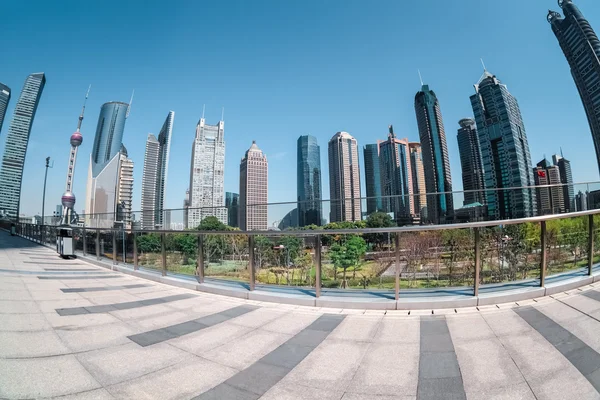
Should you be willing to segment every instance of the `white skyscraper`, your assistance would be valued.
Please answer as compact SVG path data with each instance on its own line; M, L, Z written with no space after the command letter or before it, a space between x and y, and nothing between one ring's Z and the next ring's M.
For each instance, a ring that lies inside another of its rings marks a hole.
M123 222L125 228L131 228L131 223L132 200L133 190L133 182L134 184L133 174L134 164L132 160L128 158L126 149L122 146L122 150L119 156L118 191L118 207L117 220Z
M167 177L170 147L174 118L174 112L170 111L162 127L157 139L154 135L149 134L146 144L142 188L142 201L141 206L142 210L141 225L143 229L149 229L160 228L169 224L163 224L164 214L164 199Z
M202 117L197 125L195 138L192 148L190 175L190 185L188 219L188 228L196 228L206 216L216 216L222 223L227 224L227 210L224 204L224 159L225 155L224 124L222 120L216 125L207 125Z

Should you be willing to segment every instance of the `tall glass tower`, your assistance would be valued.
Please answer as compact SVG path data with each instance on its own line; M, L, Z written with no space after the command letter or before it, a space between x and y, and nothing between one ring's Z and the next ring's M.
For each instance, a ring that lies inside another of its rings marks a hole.
M535 195L533 190L522 188L526 186L530 187L534 185L533 172L526 132L517 100L511 95L506 86L486 70L475 87L475 94L470 97L477 128L484 171L484 183L486 189L494 189L511 188L507 190L487 190L488 217L498 219L533 217L536 213Z
M368 144L363 147L366 193L367 199L366 206L368 215L378 211L384 211L382 199L382 193L380 173L379 144Z
M121 148L125 124L129 109L129 104L122 102L109 102L102 105L98 121L92 152L92 174L95 178L114 156L118 154Z
M589 23L575 4L570 0L559 0L558 4L563 9L564 19L558 12L549 11L547 18L565 56L570 66L572 76L575 82L587 116L596 152L598 168L600 168L600 41Z
M464 196L463 205L469 205L475 203L486 204L485 193L483 166L481 158L481 150L474 119L469 118L464 118L459 121L460 128L458 130L457 136L461 165Z
M322 204L320 152L320 148L315 137L310 135L303 135L298 138L297 143L297 176L298 226L302 227L313 224L319 226L322 224Z
M360 175L358 153L358 145L356 139L346 132L338 132L328 142L329 179L331 204L330 207L330 222L353 221L360 221L362 218L362 210L360 190Z
M422 151L423 162L427 194L427 219L433 223L440 223L452 217L453 209L452 184L445 132L439 102L434 92L430 90L428 85L423 85L420 91L415 95L415 108Z
M5 115L11 95L11 91L9 87L1 83L0 84L0 133L2 128Z
M24 165L31 129L35 115L46 81L44 73L34 73L27 77L14 111L14 115L7 136L4 153L0 170L0 212L11 217L18 217L19 213L21 188Z

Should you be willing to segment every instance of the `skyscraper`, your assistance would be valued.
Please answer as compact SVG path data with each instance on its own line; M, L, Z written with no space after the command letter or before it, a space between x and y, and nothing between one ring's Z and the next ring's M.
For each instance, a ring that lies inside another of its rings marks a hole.
M217 125L207 125L203 116L196 126L196 134L192 148L192 152L190 172L190 202L188 216L188 226L196 228L206 216L215 216L218 220L227 225L227 210L224 206L224 162L225 156L224 123L221 119Z
M241 230L266 230L268 226L268 211L267 207L268 197L268 163L266 155L258 148L254 140L251 146L246 152L245 157L241 160L240 169L240 214L239 222Z
M458 129L457 138L461 163L463 190L465 191L463 205L467 205L477 203L486 204L483 166L481 156L481 150L474 119L469 118L464 118L459 121L460 128Z
M141 192L141 216L140 221L142 229L154 229L155 225L155 209L156 189L158 162L159 146L160 148L159 142L153 134L148 134L145 149L142 183Z
M225 194L225 206L227 209L228 217L228 221L227 225L231 227L239 227L239 193L227 192Z
M409 142L410 157L412 177L414 203L415 213L423 220L427 220L427 202L425 178L425 174L423 165L422 150L420 142Z
M132 160L128 158L128 154L126 149L123 145L118 156L119 156L118 182L117 205L117 220L123 223L125 228L130 228L131 226L132 198L133 194L133 186L134 182L133 175L134 164Z
M537 210L539 215L556 214L565 212L563 193L563 188L560 186L555 186L553 187L542 187L536 188L537 198ZM534 175L534 179L536 186L556 185L560 185L560 174L559 167L555 165L551 165L546 159L539 161L533 171Z
M367 198L366 205L368 215L378 211L384 211L382 199L381 181L380 174L379 144L368 144L363 147L365 178L366 194Z
M587 116L596 152L598 166L600 170L600 45L600 41L589 23L575 4L570 0L559 0L558 4L563 9L564 19L558 12L549 11L547 18L563 52L570 66L572 76L575 82Z
M0 84L0 134L1 132L5 115L11 95L11 91L9 87L1 83Z
M8 131L0 173L0 208L7 216L18 217L20 204L20 196L24 164L32 125L42 92L46 81L44 73L34 73L27 77L14 111L14 115Z
M552 156L553 162L559 169L560 175L560 182L563 186L564 212L571 212L575 211L574 196L575 196L574 189L572 173L571 168L570 161L563 157L561 151L561 155L556 154Z
M358 147L356 139L346 132L337 132L330 140L328 144L329 177L331 202L330 207L330 222L351 221L360 221L362 217L361 212L360 185L360 178L358 152Z
M153 135L149 133L146 145L146 151L144 161L144 167L142 187L142 217L141 224L144 229L152 229L156 227L160 228L167 225L163 224L164 212L164 199L168 168L170 146L174 117L174 112L170 110L157 138Z
M534 185L532 165L526 133L517 100L511 95L506 86L486 70L475 87L475 94L470 97L477 128L484 171L484 182L486 189L518 188L507 190L486 190L489 217L496 219L531 217L536 214L535 196L532 190L521 187Z
M130 104L122 102L109 102L102 105L100 112L89 165L88 174L86 200L86 225L96 227L112 227L117 216L119 201L119 187L120 153L123 146L122 141L126 119L130 110Z
M434 92L430 90L428 85L422 85L421 91L415 95L415 108L422 151L427 197L427 220L433 223L440 223L453 216L452 184L446 139L442 117L438 100Z
M298 138L297 143L297 180L298 220L297 224L301 227L313 224L320 226L322 218L321 172L320 155L320 148L315 137L310 135L303 135Z
M381 193L383 197L383 205L387 212L392 212L395 220L399 225L407 222L411 217L415 215L413 189L412 172L408 139L397 139L393 131L393 128L390 124L389 129L388 140L378 142L379 148L379 156L381 187Z

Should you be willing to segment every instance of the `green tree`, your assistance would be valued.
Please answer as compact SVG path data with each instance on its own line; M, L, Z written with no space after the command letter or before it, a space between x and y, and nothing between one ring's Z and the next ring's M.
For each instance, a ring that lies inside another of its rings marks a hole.
M161 240L159 235L155 233L148 234L142 234L137 236L137 243L138 249L141 253L145 253L160 252L161 250Z
M343 273L342 287L347 287L346 272L349 267L358 267L360 261L366 252L367 248L366 243L362 237L355 235L350 235L350 237L345 239L334 242L331 246L329 250L330 257L334 265L334 269L342 267Z
M206 231L225 231L229 230L229 227L220 221L214 216L208 216L203 219L197 228L197 230Z
M257 263L257 269L259 270L264 267L273 256L273 242L267 237L260 235L256 235L254 238L255 256Z
M396 226L396 224L390 215L386 213L382 212L374 212L367 217L366 224L366 228L385 228L392 227ZM390 237L389 233L372 233L364 235L365 240L376 248L381 249L384 245L388 243Z
M205 236L204 243L204 250L207 262L207 263L218 262L222 260L227 248L227 241L223 235L209 234ZM231 229L214 216L208 216L203 219L197 228L197 230L204 231L226 231Z
M183 264L189 264L189 258L194 258L197 254L198 247L197 242L197 236L192 234L181 233L173 234L173 243L176 251L178 251L184 256Z

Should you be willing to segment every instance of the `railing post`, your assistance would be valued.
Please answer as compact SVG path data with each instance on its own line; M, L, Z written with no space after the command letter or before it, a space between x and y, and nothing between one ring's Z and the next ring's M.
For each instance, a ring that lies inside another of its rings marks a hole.
M479 292L480 277L481 259L480 236L480 230L476 227L474 230L475 262L474 281L474 296L478 296Z
M112 231L111 229L112 237L112 241L113 265L117 264L118 263L117 258L116 238L117 231L114 228Z
M249 285L250 291L256 290L255 289L255 276L254 253L254 238L253 234L248 236L249 254L249 275L250 273L249 281Z
M204 261L204 251L203 246L204 238L202 234L198 234L197 241L198 248L197 251L197 268L196 275L198 283L204 283L205 270Z
M546 239L547 241L546 226L546 221L540 221L541 230L541 234L540 238L541 244L541 249L540 272L540 287L544 287L545 285L546 270L547 256L547 246Z
M41 228L40 241L41 243L45 243L44 240L45 226L43 224L43 220L42 223Z
M594 247L594 216L589 214L588 219L588 271L588 275L591 276L593 271Z
M167 272L166 252L166 247L165 240L166 242L165 233L163 233L165 232L161 233L161 247L162 267L162 276L166 276L167 275L166 270Z
M95 237L96 245L96 254L97 260L100 260L100 230L96 230L96 239Z
M322 263L322 254L321 235L316 235L315 238L315 295L318 299L321 294L321 285Z
M123 254L122 256L123 264L126 264L127 262L126 255L127 249L126 236L124 227L123 226L121 232L122 244Z
M396 232L395 241L395 277L395 300L397 301L399 300L400 282L400 236L399 232Z
M135 232L133 232L133 254L134 270L138 270L139 268L138 250L137 245L137 233Z
M83 238L82 236L83 243L83 255L85 256L87 252L87 242L85 226L82 231Z

